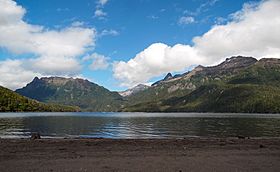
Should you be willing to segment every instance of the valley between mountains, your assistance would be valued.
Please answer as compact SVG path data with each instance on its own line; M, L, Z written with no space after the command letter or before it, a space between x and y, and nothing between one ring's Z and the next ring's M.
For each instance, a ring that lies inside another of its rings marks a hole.
M227 59L219 65L210 67L198 66L192 70L182 74L173 76L169 72L165 78L149 86L141 84L128 90L120 92L114 92L87 80L79 79L56 77L47 77L39 78L35 77L32 82L14 92L3 87L0 87L0 111L83 111L114 112L118 111L137 112L233 112L256 113L280 113L280 59L270 58L265 58L258 60L252 57L235 56Z

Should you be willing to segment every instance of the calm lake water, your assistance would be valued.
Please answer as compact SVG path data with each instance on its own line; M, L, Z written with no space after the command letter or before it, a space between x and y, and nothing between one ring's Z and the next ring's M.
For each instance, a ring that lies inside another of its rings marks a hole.
M175 138L198 137L230 137L240 135L254 137L280 137L280 114L229 114L207 113L0 113L0 138L21 138L30 137L32 132L38 132L44 137L76 137L95 138L99 137L106 138Z

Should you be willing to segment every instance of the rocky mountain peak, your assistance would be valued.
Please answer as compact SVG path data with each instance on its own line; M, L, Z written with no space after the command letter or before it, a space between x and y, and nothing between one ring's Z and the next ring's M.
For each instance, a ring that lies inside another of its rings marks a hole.
M41 78L41 80L49 84L59 86L61 85L65 85L68 81L73 80L73 78L69 78L55 77L45 77Z
M172 74L170 73L168 73L163 79L156 82L151 85L151 86L155 86L161 83L162 82L167 81L173 78Z
M228 58L223 62L217 66L215 66L223 69L225 69L240 68L247 67L251 65L252 65L257 62L257 59L256 59L252 57L235 56L234 56L230 58Z
M193 72L197 72L201 71L205 69L205 67L201 65L199 65L195 67L192 71ZM190 73L189 71L188 73Z
M40 80L37 76L32 80L35 81Z
M86 85L91 83L87 80L86 80L79 78L74 78L70 77L72 78L56 77L43 77L39 79L38 77L35 77L31 83L34 84L39 83L43 83L56 86L62 86L69 82L72 82L77 84Z
M252 57L234 56L235 57L228 58L223 62L218 65L209 67L205 67L203 71L204 73L212 75L218 75L228 73L236 72L243 69L255 64L257 61L258 60Z
M169 73L164 77L163 81L164 79L164 81L172 78L173 77L171 73Z
M274 58L264 58L260 59L257 63L257 64L262 66L265 67L273 67L278 66L279 68L280 64L280 59Z

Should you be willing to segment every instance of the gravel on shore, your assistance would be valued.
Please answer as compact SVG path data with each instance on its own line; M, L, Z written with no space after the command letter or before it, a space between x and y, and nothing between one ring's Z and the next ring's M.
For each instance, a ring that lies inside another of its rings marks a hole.
M28 139L0 139L0 171L3 172L9 171L13 172L18 171L22 172L27 171L125 171L208 171L223 171L267 171L280 171L280 138L189 138L186 139L38 139L34 140Z

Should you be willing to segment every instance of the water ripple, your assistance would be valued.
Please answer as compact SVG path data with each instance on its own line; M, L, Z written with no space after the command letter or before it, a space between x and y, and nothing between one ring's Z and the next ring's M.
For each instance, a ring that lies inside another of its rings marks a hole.
M280 137L280 115L276 114L238 114L188 113L103 113L5 113L0 115L0 137L12 138L17 137L23 138L30 137L32 132L38 132L44 137L78 137L93 138L97 137L110 138L173 138L196 137L224 137L240 135L255 137Z

